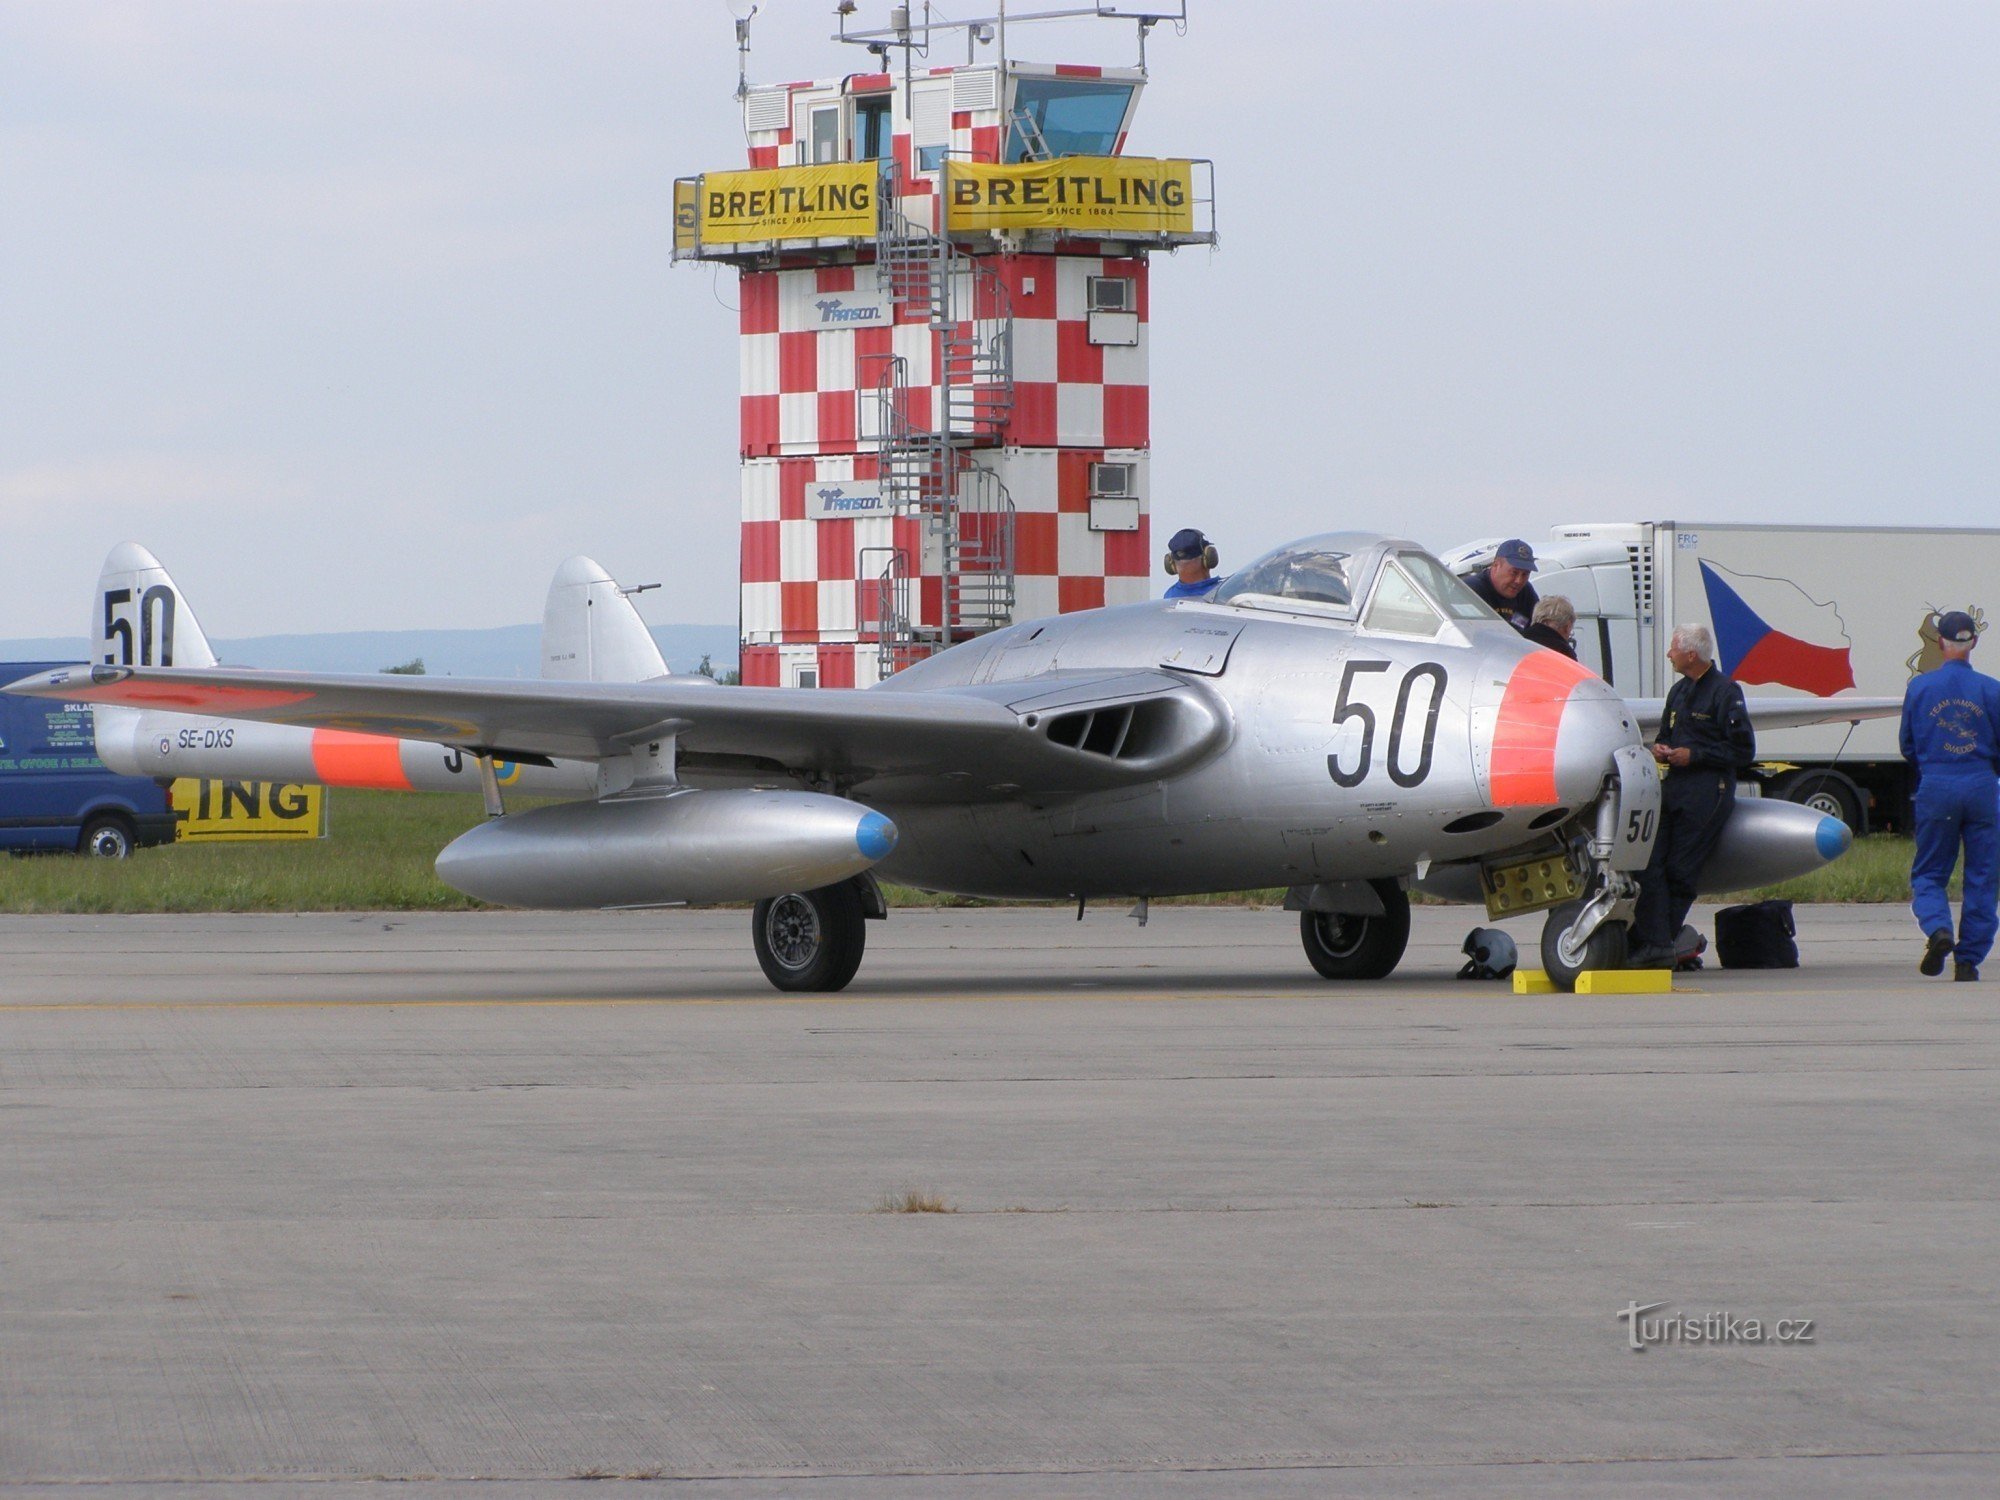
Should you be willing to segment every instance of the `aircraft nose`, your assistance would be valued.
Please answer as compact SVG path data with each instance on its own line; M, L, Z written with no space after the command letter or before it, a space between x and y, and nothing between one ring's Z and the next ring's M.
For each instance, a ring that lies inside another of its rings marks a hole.
M1622 699L1602 680L1592 676L1577 683L1564 709L1556 742L1555 775L1557 800L1573 808L1595 798L1612 768L1614 751L1623 746L1640 742L1639 725Z
M1483 738L1490 748L1488 794L1495 808L1545 808L1560 804L1573 810L1594 799L1613 766L1613 752L1640 739L1637 722L1612 688L1588 669L1555 652L1523 644L1521 655L1508 657L1484 677L1474 702L1475 744Z

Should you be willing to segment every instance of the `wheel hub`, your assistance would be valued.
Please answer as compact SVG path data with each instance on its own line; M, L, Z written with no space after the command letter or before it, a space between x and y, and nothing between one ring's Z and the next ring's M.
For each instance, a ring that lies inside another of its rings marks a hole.
M767 916L766 933L773 956L787 969L800 969L808 965L818 952L822 938L820 923L811 903L797 894L788 894L775 901Z
M1368 928L1368 918L1352 914L1328 913L1318 923L1321 943L1328 953L1336 957L1345 958L1355 953L1366 939Z

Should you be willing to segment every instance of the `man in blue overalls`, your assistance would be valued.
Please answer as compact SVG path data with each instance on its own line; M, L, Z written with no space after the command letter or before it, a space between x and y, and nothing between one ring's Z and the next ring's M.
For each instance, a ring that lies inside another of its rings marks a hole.
M1215 548L1198 529L1184 528L1173 535L1169 542L1165 560L1166 571L1177 579L1167 588L1163 597L1170 599L1192 598L1199 599L1208 597L1221 581L1212 571L1220 562Z
M1901 753L1915 768L1916 845L1911 874L1914 913L1927 941L1919 970L1928 977L1941 974L1947 954L1955 957L1954 980L1974 982L1997 934L1996 901L2000 901L2000 714L2000 683L1972 669L1968 659L1979 634L1973 618L1954 610L1941 616L1939 628L1944 664L1911 680L1906 690L1900 728ZM1962 842L1964 853L1963 900L1956 938L1946 888Z

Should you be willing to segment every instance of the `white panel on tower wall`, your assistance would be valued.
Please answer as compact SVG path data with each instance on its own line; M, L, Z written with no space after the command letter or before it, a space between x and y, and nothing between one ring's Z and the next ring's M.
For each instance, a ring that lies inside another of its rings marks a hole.
M1106 385L1145 385L1148 381L1148 334L1145 324L1140 324L1135 342L1129 346L1109 346L1102 349L1103 380Z
M784 520L779 523L779 577L781 582L791 583L816 581L818 576L818 546L817 523L809 520Z
M812 303L817 293L817 277L814 269L788 269L778 273L778 328L781 333L803 332L813 328Z
M816 365L816 389L820 392L835 392L854 388L857 383L855 340L852 331L832 330L820 333L815 341Z
M999 108L999 71L996 67L959 69L952 74L951 107L953 111L993 111Z
M1058 385L1056 393L1057 442L1067 446L1096 446L1104 441L1104 386L1065 381Z
M740 392L743 396L776 395L779 390L779 334L743 334L739 339Z
M1023 382L1054 382L1057 377L1058 324L1054 318L1017 317L1012 321L1011 335L1014 379Z
M775 459L745 461L742 467L742 519L746 521L775 521L780 519L781 511L778 484L779 471Z
M1007 449L990 462L1006 488L1017 512L1053 513L1058 507L1057 480L1058 458L1052 449Z
M818 446L818 406L816 392L782 393L778 396L780 452L790 455L815 452Z
M1045 618L1059 613L1059 585L1056 576L1037 576L1021 575L1016 578L1016 603L1013 617L1018 621Z
M782 628L782 588L778 582L743 584L741 594L741 629L744 640L754 643L775 638Z
M851 640L856 628L856 602L853 563L849 563L846 576L820 580L817 591L818 627L822 639L828 639L835 633L845 633Z
M790 123L790 89L780 87L754 90L746 95L744 103L744 129L749 132L776 131L784 129Z
M914 150L920 151L924 148L949 145L952 99L951 84L942 82L918 85L912 90L912 142Z
M1092 345L1135 347L1139 338L1140 320L1136 311L1099 311L1089 313L1088 338Z
M1066 512L1059 515L1056 522L1059 571L1063 576L1103 576L1105 569L1103 536L1090 528L1088 515Z
M1098 257L1077 257L1063 256L1058 259L1056 267L1056 312L1059 319L1072 322L1086 320L1090 311L1089 284L1092 279L1103 275L1104 260Z

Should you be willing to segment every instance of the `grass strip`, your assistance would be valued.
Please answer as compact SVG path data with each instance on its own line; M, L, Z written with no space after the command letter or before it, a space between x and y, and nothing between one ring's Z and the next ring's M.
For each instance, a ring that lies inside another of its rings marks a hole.
M341 791L329 793L329 837L320 841L261 844L183 844L139 851L123 862L64 856L0 857L0 912L70 914L335 911L354 910L455 911L478 909L483 905L445 886L432 871L435 855L450 840L484 819L478 802L460 794ZM1739 897L1745 900L1775 895L1801 902L1907 902L1911 840L1878 834L1858 841L1848 856L1803 878ZM1176 905L1277 905L1283 900L1283 888L1167 899ZM975 906L994 903L889 885L887 898L897 907ZM524 811L538 801L520 798L513 805Z

